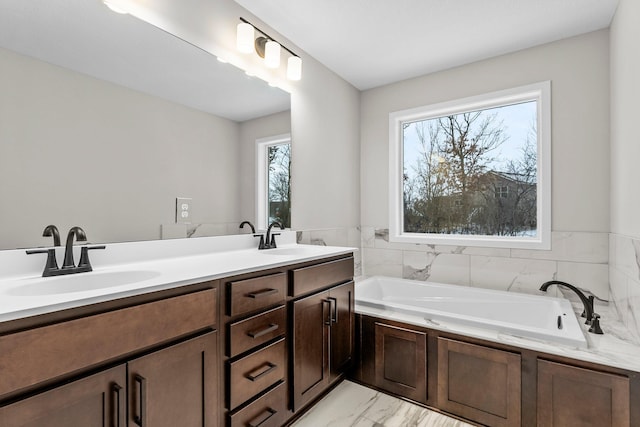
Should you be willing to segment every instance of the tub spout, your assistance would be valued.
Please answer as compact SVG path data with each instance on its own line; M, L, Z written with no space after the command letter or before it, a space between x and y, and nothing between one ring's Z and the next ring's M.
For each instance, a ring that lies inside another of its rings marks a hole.
M583 304L584 309L583 315L587 318L585 323L591 325L594 318L594 314L599 318L600 316L594 313L594 308L593 306L594 298L592 297L587 298L584 293L574 286L568 283L556 280L552 280L544 283L540 288L540 291L546 292L549 286L554 285L562 286L567 288L571 290L577 294ZM598 322L597 328L591 328L595 330L590 330L590 332L598 333L602 333Z

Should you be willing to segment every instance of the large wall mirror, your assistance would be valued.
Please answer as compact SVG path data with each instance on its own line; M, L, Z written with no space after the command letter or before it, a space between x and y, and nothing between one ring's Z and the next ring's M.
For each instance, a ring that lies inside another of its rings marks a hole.
M244 188L254 181L241 176L242 162L254 163L254 158L243 155L242 144L255 144L255 138L290 132L290 95L217 60L214 56L133 16L115 14L99 0L3 0L0 4L0 228L0 250L51 244L40 235L47 224L56 224L64 234L74 224L84 228L91 243L153 240L185 232L192 237L235 233L245 211L240 195L254 194L254 188ZM175 225L175 204L177 196L191 198L191 225Z

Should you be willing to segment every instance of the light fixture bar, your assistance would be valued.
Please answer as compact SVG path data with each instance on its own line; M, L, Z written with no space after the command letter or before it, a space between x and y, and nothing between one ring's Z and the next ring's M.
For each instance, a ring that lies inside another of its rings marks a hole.
M262 34L268 39L277 42L277 40L269 35L265 32L260 29L247 20L241 17L238 19L244 23L248 24L254 27L255 31L256 30ZM280 44L281 48L285 50L294 56L298 57L300 56L294 53L294 52L283 45L282 43L278 42Z

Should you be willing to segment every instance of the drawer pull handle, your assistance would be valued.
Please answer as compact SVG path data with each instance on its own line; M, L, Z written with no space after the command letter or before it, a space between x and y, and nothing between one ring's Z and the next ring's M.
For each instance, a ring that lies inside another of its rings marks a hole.
M263 425L264 424L278 412L272 408L268 408L258 416L248 422L248 426L251 427L259 427Z
M120 407L121 399L121 393L122 387L116 383L112 383L112 390L113 406L115 411L114 418L112 421L112 427L120 427L121 425L120 420L121 422L121 405Z
M246 297L254 299L259 299L257 298L265 297L270 295L277 294L279 291L276 289L268 288L270 289L266 289L246 294Z
M140 375L136 374L134 377L134 382L137 387L137 399L135 399L135 404L133 410L133 419L134 423L141 427L146 427L146 379Z
M267 362L264 366L252 372L247 374L246 376L250 381L254 382L265 375L277 368L277 365L273 364L274 363Z
M267 327L257 331L251 331L247 332L247 335L254 339L258 338L262 336L278 329L280 325L273 323L272 323Z

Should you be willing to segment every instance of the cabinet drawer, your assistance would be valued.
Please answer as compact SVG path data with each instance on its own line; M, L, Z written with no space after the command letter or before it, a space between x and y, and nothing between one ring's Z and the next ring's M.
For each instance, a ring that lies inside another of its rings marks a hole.
M287 409L286 383L283 382L244 408L229 416L229 427L278 427L282 425L287 417Z
M290 296L298 296L350 280L353 278L354 270L354 258L350 257L343 259L337 260L292 270L292 287L290 291Z
M228 386L229 394L229 409L233 409L270 386L283 379L286 371L286 362L285 341L284 338L279 341L270 345L267 347L229 364L229 382Z
M227 353L228 357L233 357L248 350L286 333L286 311L284 306L280 307L229 325L229 343Z
M0 366L2 370L2 380L0 384L0 396L32 386L41 382L56 378L107 362L150 347L161 344L197 331L212 327L216 324L217 289L208 289L202 291L63 322L7 335L0 337Z
M235 316L247 313L281 303L285 301L286 284L287 282L285 273L278 273L276 274L227 283L228 298L227 309L227 315L231 316Z

